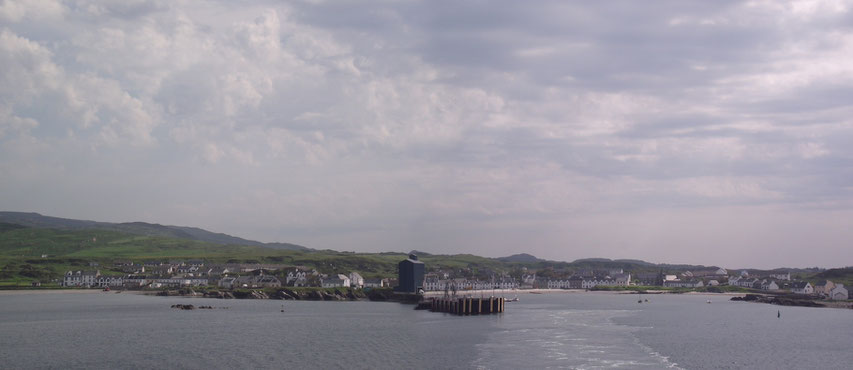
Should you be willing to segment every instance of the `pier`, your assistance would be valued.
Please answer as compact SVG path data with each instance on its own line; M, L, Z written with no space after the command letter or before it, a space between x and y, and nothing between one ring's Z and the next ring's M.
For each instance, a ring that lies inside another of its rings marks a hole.
M443 312L458 315L474 315L502 313L504 311L505 297L482 297L478 298L472 297L434 297L420 304L428 307L431 312Z

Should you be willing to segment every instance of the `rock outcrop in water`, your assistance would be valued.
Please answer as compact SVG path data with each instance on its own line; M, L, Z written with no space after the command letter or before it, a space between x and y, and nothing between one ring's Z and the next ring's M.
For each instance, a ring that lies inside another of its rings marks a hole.
M825 305L818 303L811 299L805 298L786 297L778 296L769 296L753 294L747 294L742 297L732 297L731 301L746 301L751 302L766 303L784 306L816 307L825 307Z

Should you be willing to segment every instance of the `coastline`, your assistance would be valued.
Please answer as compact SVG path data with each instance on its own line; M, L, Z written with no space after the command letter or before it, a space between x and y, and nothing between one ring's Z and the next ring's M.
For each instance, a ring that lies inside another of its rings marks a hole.
M630 290L597 290L575 289L494 289L492 290L469 290L457 291L457 296L476 295L498 295L527 294L577 294L581 293L588 294L625 294L636 295L641 294L636 291ZM642 294L679 294L698 295L721 296L743 296L747 293L733 292L724 292L720 293L704 292L680 292L676 293L666 290L647 290ZM445 295L443 291L429 291L424 293L424 297L441 296Z
M14 295L19 294L23 295L42 294L94 294L99 293L103 294L119 292L123 294L127 293L132 294L145 294L145 291L129 290L120 290L105 292L100 289L10 289L8 290L0 290L0 296L5 295Z
M577 294L581 293L588 294L640 294L636 291L624 290L596 290L574 289L491 289L487 290L471 290L457 291L457 296L471 296L476 295L480 296L530 294ZM107 293L99 289L11 289L9 290L0 290L0 295L17 294L84 294ZM700 295L720 296L724 295L729 296L743 296L747 293L738 293L726 292L722 293L694 292L674 293L664 290L647 290L646 294L677 294ZM156 295L161 291L155 290L115 290L108 293L114 293L118 292L125 293L147 295ZM429 291L424 293L424 297L444 296L444 291Z

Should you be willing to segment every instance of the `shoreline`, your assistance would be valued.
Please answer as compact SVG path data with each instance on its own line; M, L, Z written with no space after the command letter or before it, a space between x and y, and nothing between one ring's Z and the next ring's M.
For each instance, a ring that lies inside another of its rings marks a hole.
M457 296L463 296L482 295L480 296L492 295L535 294L577 294L581 293L590 294L627 294L636 295L641 294L636 291L628 290L597 290L575 289L490 289L488 290L469 290L457 291ZM107 293L125 293L147 295L156 295L162 290L113 290L109 292L105 292L100 289L7 289L9 290L0 289L0 295L17 294L84 294ZM743 296L748 293L725 292L721 293L699 292L685 292L675 293L665 290L646 290L645 294L675 294L725 296ZM423 294L425 297L444 296L444 291L428 291Z
M481 295L534 294L577 294L581 293L588 294L611 294L640 295L639 291L629 290L597 290L575 289L492 289L488 290L465 290L456 292L456 296L477 295ZM676 293L666 290L647 290L642 294L654 295L661 294L684 295L698 295L721 296L743 296L748 293L734 292L724 292L720 293L704 292L680 292ZM445 295L443 291L429 291L424 293L424 297L441 296Z
M474 297L501 296L505 298L513 298L513 296L528 294L581 294L626 295L640 295L637 291L625 290L603 290L599 291L579 289L496 289L492 290L475 290L457 291L457 297ZM0 290L0 296L17 295L60 294L113 294L117 293L152 296L159 296L162 291L144 290L115 290L108 292L98 289L16 289L12 290ZM674 293L664 290L649 290L645 292L649 295L665 294L670 295L688 295L711 296L744 297L748 294L757 295L753 293L724 292L720 293L700 292L684 292ZM809 300L822 306L817 308L853 309L853 302L842 301ZM444 295L444 291L430 291L424 293L423 298L440 297ZM381 302L401 302L396 300L371 300L367 298L359 298L358 300ZM187 295L170 295L173 297L202 298L201 296ZM314 301L337 301L322 299L306 299ZM774 296L766 294L756 294L763 296ZM754 302L758 303L773 304L769 302ZM251 298L236 298L240 299L253 299ZM216 297L202 297L206 298L218 298Z
M113 293L145 294L145 291L133 290L117 290L106 292L100 289L8 289L6 290L0 290L0 295L12 295L19 294L23 295L42 294L93 294L100 293L104 294Z

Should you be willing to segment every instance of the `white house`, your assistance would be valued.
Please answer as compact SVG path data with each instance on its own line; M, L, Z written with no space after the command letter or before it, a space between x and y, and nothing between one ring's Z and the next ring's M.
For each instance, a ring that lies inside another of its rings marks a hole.
M788 273L770 273L768 277L772 279L791 281L790 272L786 272Z
M845 300L849 299L849 294L848 290L844 286L844 285L839 283L835 285L833 289L828 294L830 300Z
M772 281L763 281L761 285L761 289L764 290L778 290L781 288L775 282L775 281L770 280Z
M230 289L234 288L237 282L237 278L236 277L226 276L219 280L218 286L222 288Z
M729 284L731 285L738 286L746 288L752 288L757 284L761 282L756 278L746 278L742 277L738 279L734 279L734 283L732 278L731 280L730 278Z
M447 281L439 279L437 276L430 276L424 279L424 291L443 291L447 285ZM365 286L367 286L367 282L365 282ZM381 279L380 282L381 285Z
M791 290L793 293L800 294L804 294L809 295L814 293L814 291L812 285L807 282L802 281L798 282L794 282L792 285Z
M664 281L664 287L676 287L693 288L700 287L704 286L702 280L675 280L671 281Z
M494 282L494 288L497 289L517 289L519 286L518 282L514 279L508 278L503 278Z
M118 287L123 285L123 278L120 276L99 276L97 280L97 287Z
M94 287L98 285L98 278L100 275L100 271L67 271L63 280L62 286Z
M548 289L569 289L569 280L548 280L547 285Z
M287 273L286 280L286 285L288 286L303 287L308 285L307 272L302 270L297 270L291 271Z
M613 276L603 276L583 277L583 280L581 284L581 288L588 289L598 286L629 286L631 279L631 275L629 274L620 273ZM568 280L565 280L565 289L571 288Z
M359 273L355 272L351 272L349 276L351 286L358 288L362 288L364 285L364 279Z
M382 279L377 278L375 279L365 279L364 282L364 287L367 288L381 288L385 286L384 284L384 280ZM426 281L425 284L425 290L427 290L426 287Z
M835 287L835 283L829 280L825 280L817 283L813 286L814 293L823 296L829 296L831 290Z
M338 275L325 278L321 279L321 285L323 288L338 287L351 287L350 278L345 275L341 274L336 274Z

